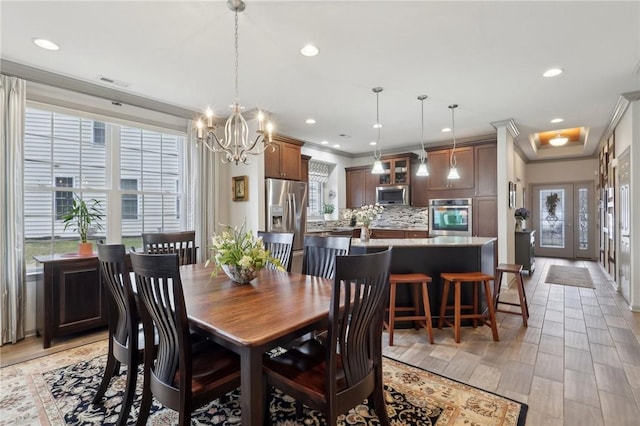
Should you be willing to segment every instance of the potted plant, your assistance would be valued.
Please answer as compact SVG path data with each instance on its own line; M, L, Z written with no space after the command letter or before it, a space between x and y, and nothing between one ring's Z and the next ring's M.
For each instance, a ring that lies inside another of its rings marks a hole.
M526 220L530 217L530 212L526 208L522 207L515 210L514 217L516 221L516 231L522 231L523 229L522 222Z
M331 203L327 204L324 204L323 206L323 210L325 222L331 219L331 216L334 212L334 205Z
M79 233L81 242L79 243L78 254L83 255L91 255L93 252L93 244L87 241L88 233L90 229L101 230L102 226L99 222L103 217L100 207L100 201L94 199L86 201L75 195L70 210L63 216L64 230L71 226L73 227L73 231Z

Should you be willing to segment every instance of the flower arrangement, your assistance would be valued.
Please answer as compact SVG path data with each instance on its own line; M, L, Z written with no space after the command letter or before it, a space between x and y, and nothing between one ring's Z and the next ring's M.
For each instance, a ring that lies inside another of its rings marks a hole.
M284 270L280 262L277 258L272 257L269 251L265 249L261 238L246 230L244 223L241 228L225 225L223 232L215 235L211 239L212 244L210 248L211 254L210 258L207 263L214 262L215 268L212 274L213 276L222 268L228 276L235 281L243 283L248 282L257 276L257 272L262 269L269 263L274 264L279 270Z
M375 218L384 210L383 206L377 205L365 205L355 210L346 210L342 218L351 219L355 218L357 222L361 224L367 228Z
M527 220L530 216L530 211L523 207L522 207L515 210L514 216L516 220Z

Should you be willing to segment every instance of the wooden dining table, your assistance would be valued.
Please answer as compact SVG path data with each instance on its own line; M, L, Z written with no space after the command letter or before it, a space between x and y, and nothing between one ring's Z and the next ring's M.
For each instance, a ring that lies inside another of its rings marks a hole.
M188 317L192 326L218 343L239 354L241 361L241 393L242 425L262 425L265 399L262 383L263 354L272 348L289 343L295 338L326 325L331 301L332 280L300 274L266 269L261 270L257 278L246 284L239 284L232 281L223 273L212 276L213 267L198 264L182 266L180 271Z

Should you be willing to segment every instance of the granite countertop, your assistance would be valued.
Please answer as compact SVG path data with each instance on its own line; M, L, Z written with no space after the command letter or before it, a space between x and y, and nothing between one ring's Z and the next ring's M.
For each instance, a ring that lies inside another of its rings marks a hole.
M457 247L482 246L498 239L491 237L475 237L453 236L436 236L438 237L426 238L387 239L372 239L368 242L362 242L356 238L352 239L352 246L361 247L385 247L389 246L408 247Z
M360 229L360 226L332 226L319 226L307 227L305 233L321 233L325 232L346 231L352 231L355 229ZM427 231L429 230L428 226L422 226L416 225L414 226L371 226L370 229L373 230L379 229L390 230L413 231Z

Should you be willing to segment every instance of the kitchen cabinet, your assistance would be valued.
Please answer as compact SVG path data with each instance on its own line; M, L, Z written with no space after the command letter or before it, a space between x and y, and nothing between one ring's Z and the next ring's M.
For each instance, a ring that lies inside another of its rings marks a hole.
M428 238L428 231L405 231L405 238Z
M497 144L487 144L485 145L478 145L474 146L475 175L475 196L497 196Z
M455 150L454 156L460 179L450 180L447 178L450 168L450 163L451 149L445 149L428 152L428 163L430 175L428 179L428 191L439 191L457 189L473 189L475 176L474 173L474 154L473 147L462 147ZM439 195L430 198L441 198Z
M108 311L106 295L102 286L99 265L97 256L81 256L74 254L67 255L39 256L35 257L41 268L36 281L36 329L38 334L44 337L43 345L45 349L50 347L53 338L83 331L107 325L108 321Z
M345 168L346 176L346 208L358 208L364 205L375 204L375 189L378 184L378 175L371 174L371 166L360 166L358 167Z
M370 231L370 237L374 239L394 239L417 238L429 238L428 231L406 230L387 229L379 228L371 228ZM360 238L360 228L357 227L353 229L351 234L353 238Z
M515 263L523 266L523 270L526 270L530 274L535 270L535 255L534 251L535 245L535 230L527 230L523 231L515 231Z
M473 197L472 223L472 235L479 237L497 237L498 233L497 226L497 197Z
M376 176L379 178L377 184L381 186L388 185L409 185L411 182L411 156L407 155L408 156L394 157L389 158L384 156L381 161L384 173Z
M264 158L265 178L272 178L294 180L302 180L301 151L301 147L303 143L294 139L279 135L274 135L272 145L273 149L269 147L264 153Z
M309 181L309 162L311 158L311 156L305 155L301 155L301 181L308 183Z

